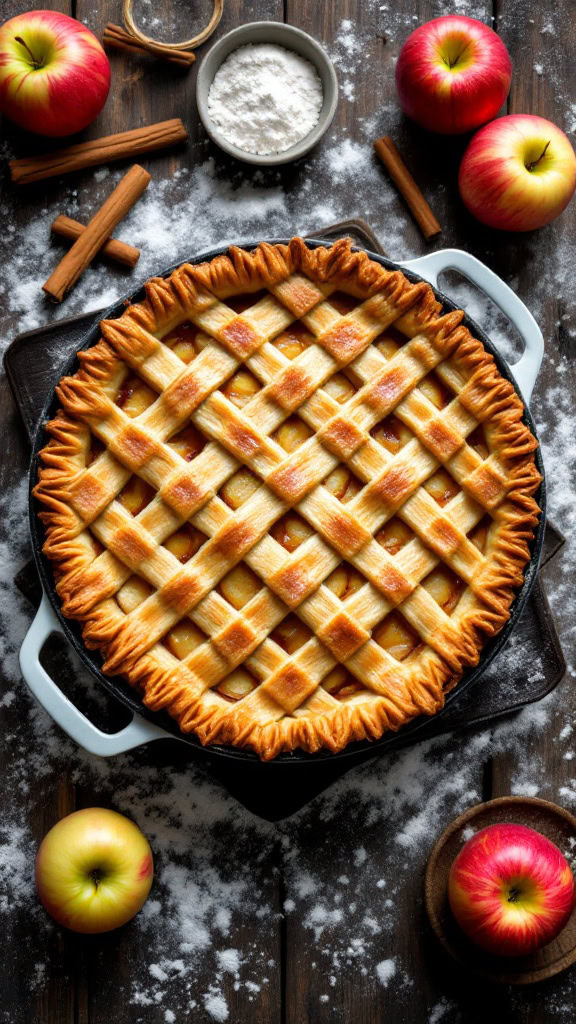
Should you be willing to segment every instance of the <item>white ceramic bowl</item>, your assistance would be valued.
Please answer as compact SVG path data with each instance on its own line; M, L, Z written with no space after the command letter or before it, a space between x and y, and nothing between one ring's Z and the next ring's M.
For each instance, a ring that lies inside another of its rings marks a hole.
M262 21L247 24L231 31L216 43L205 56L198 70L196 92L198 111L202 122L210 138L226 152L238 159L248 163L264 166L279 165L293 161L303 156L319 141L333 120L338 100L338 83L333 65L322 47L311 36L299 29L283 23ZM261 155L246 152L229 142L221 133L210 117L208 110L208 93L218 69L231 52L245 44L272 43L294 52L306 59L315 67L321 80L323 91L323 101L317 124L304 138L283 152Z

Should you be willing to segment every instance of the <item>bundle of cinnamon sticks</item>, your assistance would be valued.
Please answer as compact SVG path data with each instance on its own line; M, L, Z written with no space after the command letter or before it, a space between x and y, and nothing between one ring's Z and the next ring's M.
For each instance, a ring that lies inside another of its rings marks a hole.
M170 63L185 68L189 68L195 62L196 58L193 52L176 49L169 49L165 45L159 46L150 40L145 42L137 39L123 28L112 23L108 23L104 31L102 41L105 46L131 53L144 55L148 54L166 60Z
M151 175L135 163L87 226L63 215L57 217L52 226L53 233L74 241L72 246L43 287L44 292L55 301L60 301L81 275L98 252L127 266L134 267L140 254L138 249L111 237L113 229L131 208L148 185ZM67 147L57 151L9 161L12 182L22 185L160 149L188 139L188 133L179 117L170 120L138 128Z

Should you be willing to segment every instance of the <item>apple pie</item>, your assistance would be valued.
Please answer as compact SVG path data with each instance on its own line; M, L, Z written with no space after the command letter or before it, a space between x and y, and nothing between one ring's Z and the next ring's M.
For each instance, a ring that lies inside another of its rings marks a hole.
M419 716L435 714L466 668L477 664L483 644L505 624L515 592L521 584L539 511L534 495L541 480L533 458L537 443L523 419L523 403L481 343L462 325L463 311L444 313L430 286L386 269L342 239L330 247L311 247L296 237L287 245L262 244L250 252L235 247L203 265L182 265L168 277L148 281L144 300L129 306L118 319L102 321L99 343L78 355L80 369L58 383L59 410L49 425L36 490L63 615L82 621L85 644L102 652L104 674L120 674L138 689L148 709L166 709L185 733L193 732L202 743L250 748L266 760L293 749L338 751L353 741L375 739Z

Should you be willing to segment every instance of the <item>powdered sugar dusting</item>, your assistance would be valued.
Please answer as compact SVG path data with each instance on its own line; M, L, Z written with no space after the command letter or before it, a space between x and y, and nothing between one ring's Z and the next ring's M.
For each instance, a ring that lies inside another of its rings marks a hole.
M396 971L396 968L394 959L389 959L380 962L376 966L376 974L381 984L385 987L387 987L391 979L394 975Z
M300 55L275 44L259 43L239 47L230 54L218 69L208 93L207 104L208 113L214 125L225 139L246 153L262 155L284 152L305 137L317 123L323 100L322 83L314 66Z

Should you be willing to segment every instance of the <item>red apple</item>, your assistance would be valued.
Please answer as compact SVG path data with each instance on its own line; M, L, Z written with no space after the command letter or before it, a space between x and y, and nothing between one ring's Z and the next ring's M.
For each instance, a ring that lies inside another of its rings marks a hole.
M129 921L142 907L148 896L153 878L153 859L147 839L133 822L116 812L102 808L90 808L75 812L62 819L47 833L38 851L35 870L37 888L44 907L57 922L76 932L98 933L117 928Z
M528 231L547 224L562 212L572 197L576 186L576 158L571 144L566 135L551 122L535 115L510 115L494 121L477 132L466 149L459 172L459 187L461 196L468 210L479 220L491 227L512 231Z
M92 32L75 19L50 10L36 10L11 18L0 27L0 111L27 130L50 136L63 136L77 132L92 122L105 104L110 84L110 65L102 47Z
M478 831L463 847L451 866L448 888L450 906L457 923L472 941L489 952L504 956L516 956L529 954L555 938L569 920L574 904L574 881L571 868L558 848L547 838L531 828L514 824L495 824Z
M401 106L407 115L429 130L449 134L456 134L473 130L495 116L506 99L510 88L512 65L505 46L493 30L479 21L461 15L449 15L432 20L417 28L409 37L402 48L396 64L396 82Z

